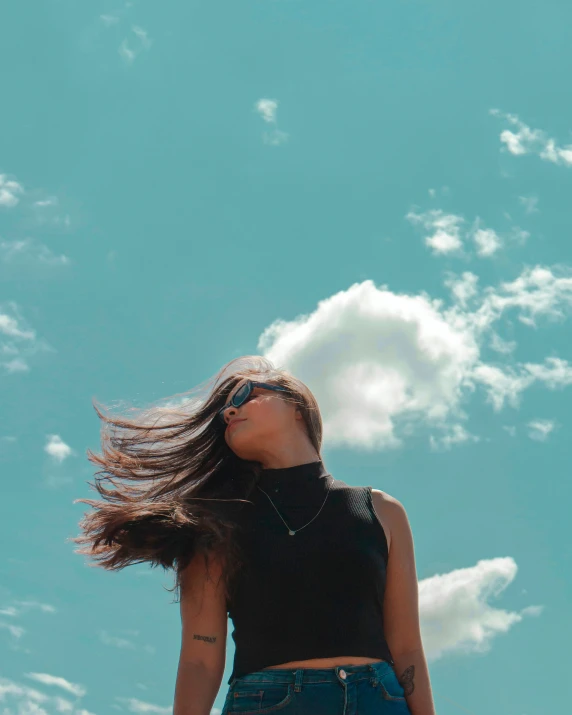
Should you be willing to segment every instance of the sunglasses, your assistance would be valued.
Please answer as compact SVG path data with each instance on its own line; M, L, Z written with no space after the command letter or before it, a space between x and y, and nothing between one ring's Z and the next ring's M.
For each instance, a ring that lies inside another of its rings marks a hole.
M229 402L222 408L218 411L218 423L226 426L224 415L226 409L231 406L238 407L247 401L255 387L259 387L276 391L288 392L289 389L262 382L247 380L237 391Z

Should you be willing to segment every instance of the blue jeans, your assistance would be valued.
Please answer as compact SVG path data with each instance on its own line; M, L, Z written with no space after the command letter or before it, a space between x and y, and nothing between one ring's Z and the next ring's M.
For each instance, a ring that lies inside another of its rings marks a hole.
M286 715L411 715L404 693L392 665L385 660L369 664L341 666L326 669L304 668L294 670L284 669L262 670L231 680L221 715L265 715L269 714Z

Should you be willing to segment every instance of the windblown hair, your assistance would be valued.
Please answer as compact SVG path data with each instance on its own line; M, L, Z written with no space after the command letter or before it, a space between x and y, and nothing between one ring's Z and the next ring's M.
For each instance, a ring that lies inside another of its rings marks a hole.
M322 421L317 401L307 386L284 369L278 369L266 358L259 356L244 356L230 361L212 377L195 388L168 398L166 405L128 409L134 416L115 417L104 415L93 400L94 408L102 421L101 430L102 454L86 450L89 461L101 467L91 486L104 500L76 499L73 503L86 503L97 510L85 514L78 524L84 533L69 540L85 546L74 552L92 557L95 565L110 570L120 570L128 565L145 562L175 571L175 584L172 589L180 593L183 571L197 553L203 555L208 576L211 556L221 560L227 606L231 600L233 581L242 564L242 557L234 535L236 523L225 511L224 504L230 502L246 503L259 478L262 467L260 463L240 459L225 443L223 426L217 426L217 413L225 405L234 386L243 378L265 381L288 389L275 394L299 406L309 439L320 456L322 439ZM105 480L115 488L111 490L102 485Z

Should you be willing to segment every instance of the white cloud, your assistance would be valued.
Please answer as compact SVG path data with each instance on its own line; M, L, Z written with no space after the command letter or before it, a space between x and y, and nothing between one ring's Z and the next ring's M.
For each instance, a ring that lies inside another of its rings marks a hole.
M0 367L7 373L25 372L29 370L26 358L42 349L53 351L51 347L44 341L37 338L34 330L27 327L16 303L11 301L6 304L0 304Z
M470 439L469 433L459 426L465 417L461 407L476 389L482 390L495 411L499 411L507 405L517 407L523 391L536 382L552 390L572 384L572 365L558 357L546 357L542 363L502 361L515 347L514 343L501 340L496 325L512 311L527 325L535 325L539 317L564 318L572 306L571 278L540 266L525 269L516 280L479 289L476 275L467 272L459 279L450 275L448 281L454 302L449 306L424 294L408 295L392 293L386 286L376 287L371 280L364 281L319 302L314 311L290 320L276 320L260 335L258 347L270 360L300 376L315 393L322 410L325 443L334 446L349 446L366 450L395 447L420 423L442 431L442 437L434 436L433 446L450 446ZM486 362L480 354L489 343L500 356L494 364Z
M488 257L493 255L502 245L499 237L493 229L477 229L474 234L473 238L477 246L477 254L482 257Z
M465 229L465 219L461 216L454 214L447 214L439 209L432 209L423 213L417 213L413 211L409 211L405 218L414 224L420 224L425 230L425 244L432 249L434 255L457 254L462 255L465 240L469 239L473 241L476 247L476 252L479 257L492 257L502 246L501 236L492 229L480 227L481 220L478 216L470 229Z
M500 135L501 142L505 144L507 151L516 156L532 153L536 154L542 159L557 164L568 166L572 166L572 145L557 146L555 140L551 138L542 130L530 128L515 115L502 112L497 109L491 109L489 113L494 116L502 118L516 128L516 132L508 129L502 131Z
M46 613L56 613L56 609L50 604L40 602L31 600L16 600L15 603L19 606L27 609L32 608L36 608Z
M76 715L94 715L87 710L77 707L77 701L72 702L58 695L50 696L35 688L20 684L13 680L0 676L0 702L10 706L2 710L3 715L52 715L56 712L63 713L67 712ZM37 673L32 673L27 675L45 685L56 685L71 693L80 699L86 691L80 686L75 686L63 678Z
M529 422L527 426L529 427L529 437L534 440L539 441L546 441L549 435L555 429L555 421L546 419L542 420L540 419Z
M35 337L35 333L33 330L27 329L19 325L18 317L11 316L6 313L0 313L0 333L13 338L17 338L25 340L33 340ZM14 308L13 304L9 307Z
M460 228L465 219L454 214L445 214L441 209L433 209L421 214L411 211L405 216L411 223L420 223L426 230L430 232L425 238L425 244L432 249L434 254L445 254L461 250L462 245L460 234Z
M460 424L452 424L448 431L443 434L438 436L430 435L429 441L431 449L435 451L442 450L449 450L454 445L461 444L469 441L472 442L476 442L481 441L479 437L471 434Z
M61 439L59 435L48 435L48 441L43 450L52 457L56 462L61 463L70 456L76 453Z
M8 241L0 241L0 260L6 262L11 262L15 260L28 260L49 265L69 265L71 261L69 257L63 254L56 255L46 246L33 240L34 239L27 239Z
M464 272L459 280L454 274L449 273L445 280L445 284L450 290L456 302L461 306L465 308L470 301L478 295L478 277L474 274L470 272Z
M107 645L111 645L117 648L128 649L135 649L134 643L124 638L109 635L106 631L100 631L100 639L103 643Z
M25 674L27 677L45 685L54 686L58 687L78 697L83 697L86 693L86 689L80 685L72 683L63 677L55 676L45 673L40 673L32 672Z
M38 200L34 202L34 206L38 208L42 208L56 206L58 202L56 197L50 197L50 198L42 200Z
M481 314L490 313L497 316L510 309L516 309L520 311L519 319L526 324L534 326L537 318L542 316L557 320L563 319L572 306L572 273L568 270L561 269L557 271L543 266L526 267L519 277L513 281L501 283L500 289L489 288L481 309Z
M278 101L273 99L263 98L255 102L255 108L264 121L275 126L271 131L263 132L263 143L271 145L279 145L287 141L289 134L278 129L276 125L277 121L276 117L277 113Z
M24 190L21 184L14 180L9 180L5 174L0 174L0 205L9 208L16 206L19 202L19 195L24 193Z
M509 367L502 368L490 365L481 364L475 367L474 373L474 379L486 386L488 393L488 400L496 411L501 411L507 402L514 407L519 407L521 393L536 382L544 383L545 387L552 389L562 388L572 384L572 365L563 359L547 357L544 364L527 363L519 365L515 368Z
M125 705L131 712L138 713L146 713L157 715L172 715L172 706L165 707L159 706L133 698L116 697L117 701ZM215 715L216 708L210 712Z
M261 98L256 102L255 107L258 112L263 119L267 122L272 123L276 123L276 116L278 104L277 100Z
M543 611L541 606L530 606L518 612L495 608L488 601L497 597L514 581L518 569L514 560L508 556L478 561L474 567L462 568L421 580L419 584L419 607L422 638L428 661L434 661L450 653L468 654L473 653L485 653L490 650L494 639L506 633L527 616L537 616Z
M441 311L441 304L424 296L395 295L385 287L376 288L371 280L367 280L320 302L314 313L289 321L276 321L266 329L259 339L259 346L273 362L285 365L311 384L321 406L324 420L324 434L329 443L340 446L352 445L367 449L396 446L401 442L395 432L395 418L414 419L423 416L434 421L440 421L453 411L460 399L462 383L478 357L478 346L470 330L456 328Z
M508 354L512 353L515 349L517 345L516 341L506 341L499 336L495 331L491 331L491 335L490 339L489 346L493 350L502 354Z

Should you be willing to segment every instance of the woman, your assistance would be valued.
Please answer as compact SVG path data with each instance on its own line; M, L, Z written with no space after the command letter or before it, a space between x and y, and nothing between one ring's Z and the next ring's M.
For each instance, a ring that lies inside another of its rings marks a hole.
M103 430L102 455L87 454L116 489L94 486L106 500L77 499L96 508L79 523L85 534L72 540L89 546L76 552L91 555L103 568L116 569L143 561L175 570L180 597L182 636L173 715L209 715L224 675L228 614L234 625L235 656L222 715L280 713L284 715L435 715L419 627L417 583L411 532L405 511L397 500L371 487L352 487L328 474L321 457L322 421L315 397L300 380L257 355L232 360L210 381L205 398L188 400L189 409L153 408L138 419L113 419L96 410L104 424L124 431L121 435ZM117 484L119 478L136 484Z

